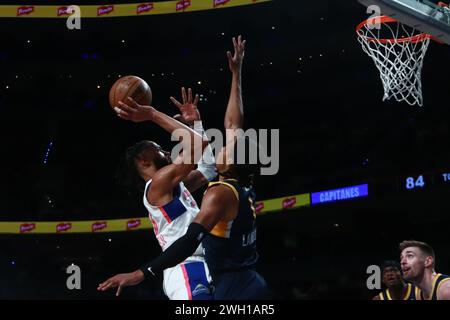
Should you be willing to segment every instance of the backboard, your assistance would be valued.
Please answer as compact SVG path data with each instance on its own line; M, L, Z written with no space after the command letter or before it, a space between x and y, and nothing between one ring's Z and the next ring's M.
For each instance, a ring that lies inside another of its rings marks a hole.
M382 15L390 16L400 22L428 34L432 35L438 40L450 45L450 11L448 6L445 6L443 2L439 3L434 3L427 0L357 0L362 4L368 7L372 5L375 5L379 7Z

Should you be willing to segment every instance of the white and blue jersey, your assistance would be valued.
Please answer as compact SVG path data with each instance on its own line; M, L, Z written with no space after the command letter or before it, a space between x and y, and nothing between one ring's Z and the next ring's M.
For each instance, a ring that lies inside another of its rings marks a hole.
M182 182L175 188L172 201L165 205L160 207L151 205L147 199L147 192L152 180L146 183L143 201L149 213L149 217L152 223L155 235L163 251L164 251L174 242L185 234L189 226L199 212L199 209L195 200ZM181 263L174 267L164 270L163 290L170 300L189 300L212 299L211 284L211 277L205 261L203 246L199 245L194 254Z

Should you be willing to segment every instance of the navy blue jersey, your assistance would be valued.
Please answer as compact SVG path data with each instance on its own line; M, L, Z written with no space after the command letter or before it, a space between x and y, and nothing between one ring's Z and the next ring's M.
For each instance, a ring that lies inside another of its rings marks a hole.
M417 287L411 283L407 283L407 291L405 295L402 300L419 300L421 296L421 290ZM379 295L380 300L393 300L388 289L385 289L387 290L381 292Z
M429 297L424 297L422 291L422 299L425 300L439 300L438 291L441 284L445 282L450 281L450 276L441 274L437 274L433 282L433 284L431 294Z
M208 189L218 185L226 185L234 194L239 202L239 207L238 211L229 216L223 218L211 231L203 240L203 246L205 250L205 255L208 266L212 274L217 273L253 267L258 259L258 254L256 248L256 211L254 207L255 201L255 194L252 187L248 188L240 186L237 180L233 179L228 179L223 181L213 182L209 184Z

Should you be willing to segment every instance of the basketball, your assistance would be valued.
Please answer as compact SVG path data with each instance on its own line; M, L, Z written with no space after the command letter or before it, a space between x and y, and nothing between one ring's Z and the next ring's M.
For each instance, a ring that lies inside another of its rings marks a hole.
M143 105L151 105L152 99L152 92L150 86L142 79L136 76L129 75L122 77L115 82L111 88L109 94L109 101L112 108L118 106L118 102L121 101L124 103L127 103L127 98L130 97L134 99L138 104Z

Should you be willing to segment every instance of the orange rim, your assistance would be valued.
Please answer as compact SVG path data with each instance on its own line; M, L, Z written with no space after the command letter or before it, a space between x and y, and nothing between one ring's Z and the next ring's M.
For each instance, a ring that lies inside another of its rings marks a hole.
M434 40L433 36L425 33L421 33L411 37L407 37L398 39L379 39L365 36L361 31L363 27L375 24L370 21L377 21L379 18L379 23L395 23L399 21L391 17L383 15L385 16L374 17L376 18L370 18L362 22L356 27L356 31L358 35L365 38L370 42L376 42L384 44L387 43L403 43L408 42L415 43L422 42L429 38Z

